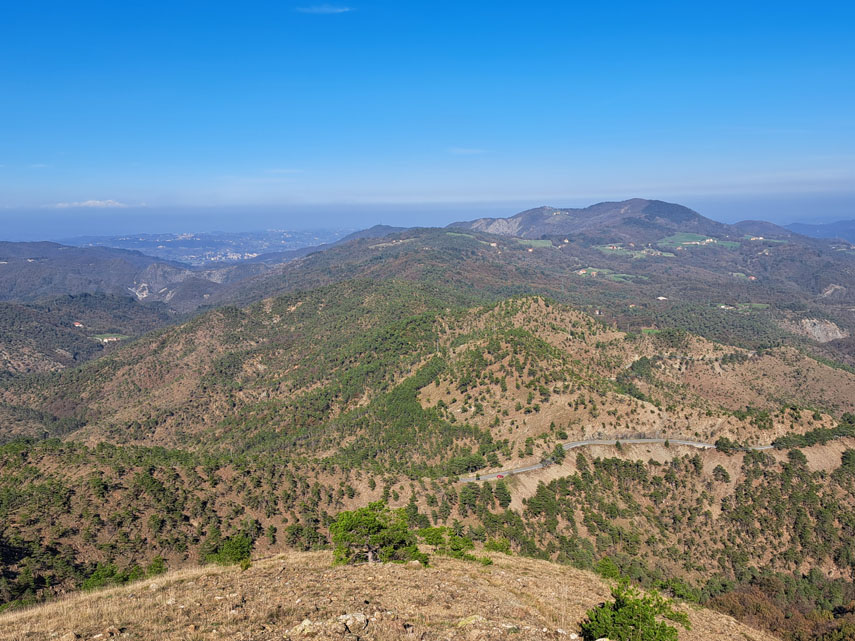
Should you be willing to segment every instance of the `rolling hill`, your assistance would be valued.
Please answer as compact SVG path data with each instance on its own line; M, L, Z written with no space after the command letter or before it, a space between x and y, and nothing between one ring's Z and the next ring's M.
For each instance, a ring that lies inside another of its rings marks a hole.
M855 221L851 220L844 220L831 223L821 224L793 223L786 226L787 229L795 233L818 238L842 239L851 243L855 241Z
M192 268L181 263L161 260L133 251L101 247L75 247L46 242L0 242L0 301L32 302L64 295L90 294L133 295L139 300L147 302L166 302L174 309L188 312L204 303L206 298L227 284L264 271L264 267L260 265L241 264L217 268Z
M158 555L175 567L193 561L214 537L250 532L260 554L283 544L309 549L324 543L333 513L379 498L412 511L413 523L453 525L475 541L499 540L517 554L624 573L642 582L730 612L740 590L755 590L762 603L792 602L761 587L774 580L838 595L821 603L842 603L848 589L855 503L849 472L855 375L823 364L789 347L749 350L716 343L678 331L627 334L591 316L540 297L516 297L483 303L484 294L403 280L356 279L262 301L248 307L212 310L180 326L162 329L72 371L10 379L3 388L3 411L20 417L16 434L48 439L12 442L0 449L0 539L9 594L18 602L72 586L111 563L120 568L148 564ZM481 483L457 483L458 476L513 468L547 459L553 464L527 475ZM719 452L679 444L619 445L620 439L639 435L719 441ZM763 620L766 627L787 632L809 626L820 601L799 605L800 620ZM562 442L593 437L617 442L562 456ZM774 443L782 449L767 453L735 450L731 442ZM288 534L264 543L260 535L271 528ZM783 506L803 504L795 520ZM808 568L822 568L822 574L805 578ZM697 527L719 535L699 538Z
M0 373L25 373L51 371L75 365L102 354L120 340L125 340L142 334L175 321L176 317L162 304L142 305L134 297L97 294L79 294L52 299L36 303L18 303L0 302Z
M791 641L837 641L846 637L855 593L855 372L851 370L855 263L849 246L808 239L753 223L725 227L678 206L637 200L596 206L586 213L523 212L510 236L493 226L371 231L235 280L217 283L195 315L172 325L136 312L140 303L107 296L28 305L11 316L59 332L73 318L100 329L123 316L136 337L85 363L61 362L5 376L0 383L0 601L16 608L86 585L122 583L164 563L172 569L192 565L235 537L250 541L256 556L326 547L335 514L379 500L404 509L413 530L442 525L472 545L631 579L739 618ZM23 345L47 360L47 340ZM596 228L581 219L599 215Z

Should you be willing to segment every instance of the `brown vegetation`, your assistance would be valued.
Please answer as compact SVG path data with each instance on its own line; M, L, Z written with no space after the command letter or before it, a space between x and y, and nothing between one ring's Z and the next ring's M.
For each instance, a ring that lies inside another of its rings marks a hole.
M140 641L220 639L266 641L310 638L335 640L353 638L382 641L421 639L475 640L506 639L547 640L572 639L586 611L609 598L607 583L593 574L544 562L490 554L495 564L488 566L435 557L427 569L415 564L381 564L331 567L332 554L325 553L291 553L255 562L250 569L210 567L187 569L120 588L78 595L23 611L0 615L0 641L36 641L71 638L90 639L114 636ZM774 641L774 637L706 609L683 606L692 621L692 631L680 631L680 641Z

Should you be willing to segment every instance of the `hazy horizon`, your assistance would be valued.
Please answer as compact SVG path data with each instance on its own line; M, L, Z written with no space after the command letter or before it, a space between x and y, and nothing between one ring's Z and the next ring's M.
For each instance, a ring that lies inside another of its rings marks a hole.
M225 2L71 4L47 0L7 5L0 31L0 58L14 63L0 67L0 82L10 99L0 102L0 217L2 238L53 238L79 234L270 227L363 227L382 222L399 225L434 225L482 215L507 215L538 205L577 206L638 196L679 202L720 221L759 217L781 223L855 218L855 124L852 120L855 6L848 4L642 3L621 2L602 7L549 1L535 4L364 1L341 3L260 2L244 7Z
M452 222L483 217L506 217L527 209L547 205L558 207L584 207L605 200L622 200L626 197L575 198L522 202L335 204L315 204L272 206L247 206L152 208L66 208L59 210L8 210L2 213L4 223L0 239L7 241L66 240L82 236L108 236L139 233L175 233L246 232L270 229L297 230L359 230L379 224L407 227L444 226ZM751 219L765 220L783 225L795 222L826 223L855 218L855 196L847 195L810 194L801 196L765 197L689 197L662 199L685 205L712 219L728 223Z

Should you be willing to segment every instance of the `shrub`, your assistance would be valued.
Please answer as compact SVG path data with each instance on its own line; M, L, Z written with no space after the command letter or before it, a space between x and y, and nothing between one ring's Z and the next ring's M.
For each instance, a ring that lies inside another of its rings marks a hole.
M717 450L726 454L731 454L738 449L738 445L726 437L721 437L715 442L715 446Z
M238 534L222 540L215 552L211 553L206 556L206 561L216 563L222 565L231 565L238 564L250 559L253 542L250 537L244 534Z
M731 479L729 472L721 465L717 465L713 471L713 476L716 481L722 482L729 483Z
M510 543L507 538L502 537L495 539L489 539L484 543L484 550L501 552L508 555L512 554Z
M81 586L83 590L91 590L110 585L119 585L138 580L145 577L145 573L139 566L134 565L124 570L119 570L114 564L110 563L103 564L99 563L88 577L83 581Z
M152 561L146 568L146 576L153 576L165 573L167 569L165 561L161 556L156 556Z
M611 592L614 602L605 603L587 612L587 619L581 623L583 641L593 641L606 637L612 641L677 641L678 635L676 628L662 621L656 620L658 616L678 623L688 630L690 626L687 615L674 611L670 602L655 591L643 594L625 581L621 581Z
M620 578L620 570L613 560L610 557L606 556L597 561L594 569L601 577L615 579Z

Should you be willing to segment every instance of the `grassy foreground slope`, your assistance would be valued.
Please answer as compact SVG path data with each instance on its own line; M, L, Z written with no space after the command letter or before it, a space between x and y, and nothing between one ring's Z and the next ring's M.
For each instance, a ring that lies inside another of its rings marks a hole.
M591 573L549 563L491 553L494 564L486 567L445 558L433 558L430 567L391 564L331 567L332 554L322 553L290 553L255 562L249 570L216 567L190 568L120 588L78 595L23 611L0 614L0 641L30 641L117 636L137 641L159 641L164 638L200 641L218 639L266 641L309 638L338 640L352 638L381 641L404 639L442 640L509 639L544 640L571 639L588 610L609 599L608 583ZM681 606L691 619L692 631L680 630L680 641L773 641L776 637L739 623L727 616L697 607ZM349 632L339 618L351 614Z

